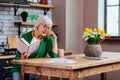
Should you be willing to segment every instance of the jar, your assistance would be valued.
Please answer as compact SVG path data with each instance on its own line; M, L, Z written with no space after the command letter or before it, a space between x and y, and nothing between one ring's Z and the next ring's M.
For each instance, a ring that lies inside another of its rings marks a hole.
M45 4L45 0L40 0L40 4Z

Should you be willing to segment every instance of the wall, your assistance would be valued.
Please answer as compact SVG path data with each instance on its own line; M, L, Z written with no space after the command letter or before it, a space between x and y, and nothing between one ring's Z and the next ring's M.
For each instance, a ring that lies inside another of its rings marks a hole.
M98 0L84 0L83 5L83 12L84 16L83 14L84 18L83 22L84 26L83 24L84 28L86 27L93 28L98 26L98 17L95 16L98 16Z
M57 5L56 6L55 12L54 10L53 13L53 19L55 19L59 24L59 33L61 37L60 38L60 42L59 44L60 48L64 48L69 49L76 50L78 51L74 51L74 53L83 52L84 50L84 42L82 38L82 33L84 28L89 27L91 28L98 27L98 24L101 24L104 22L102 20L102 23L98 22L98 0L72 0L74 1L70 0L53 0L53 4ZM120 43L118 40L117 42L113 41L105 41L102 45L103 51L120 51L119 46L120 48ZM115 72L111 72L107 73L107 80L119 80L120 78L119 74L120 72L120 71L113 71ZM83 79L85 80L100 80L100 74L92 76L90 76ZM79 52L78 50L79 48L80 50ZM102 26L103 28L103 25Z
M65 29L66 21L66 14L65 16L66 12L66 7L65 3L66 5L66 0L52 0L53 5L55 5L55 9L53 11L53 21L57 22L59 26L57 27L58 39L58 44L59 48L61 48L65 49L65 42L66 32L65 34L66 28Z
M120 41L118 40L106 40L102 43L102 47L103 51L109 51L116 52L120 52Z
M83 47L82 33L83 29L83 25L81 24L83 24L82 19L83 19L82 8L83 10L82 5L82 0L66 0L66 48L68 49L72 49L73 51L73 53L78 53L83 52L82 49L83 51L82 47L83 49L82 45Z
M104 10L102 5L105 4L104 3L104 1L103 0L99 0L100 3L103 3L101 6L100 4L99 7L99 11L98 9L98 0L84 0L84 7L83 11L84 17L84 22L83 20L84 24L84 28L90 26L88 27L94 28L95 27L99 27L103 28L104 26L103 27L104 23L103 25L104 21L103 22L104 14L103 16L104 12L104 11L101 12L101 11L100 10ZM107 40L103 42L102 47L103 51L118 51L116 52L120 51L119 46L120 48L120 42L118 41L109 41ZM107 80L119 80L120 78L120 76L118 74L120 73L120 69L119 71L115 71L107 73ZM84 78L84 80L100 80L100 75L95 75L97 76L92 76ZM99 12L98 11L100 12L102 13L97 13ZM99 14L99 16L97 15ZM98 19L99 18L101 19Z
M17 12L17 16L14 16L14 9L15 8L11 7L0 6L0 45L2 41L3 42L6 44L7 42L7 36L12 36L13 35L17 36L18 34L18 30L17 26L14 25L14 22L18 21L22 21L20 15L20 14L22 11L26 11L31 14L36 14L40 16L43 15L43 10L36 8L37 9L33 8L19 8ZM24 27L23 28L22 26L21 31L24 32L34 29L32 28L31 28L28 26ZM49 11L47 15L52 18L52 11ZM49 4L51 4L51 0L49 0ZM30 22L30 19L28 19L28 22Z
M82 38L82 29L83 31L82 26L83 26L82 23L82 17L83 19L82 12L82 0L53 0L53 4L57 7L55 8L57 9L53 10L53 19L59 23L59 29L58 27L59 33L58 31L60 39L59 42L59 48L61 48L68 49L73 51L73 53L78 53L83 52L82 49L83 51L82 47L83 49L82 45L83 47L83 42L81 38ZM77 17L79 16L80 18Z
M83 14L83 29L86 28L94 28L98 26L98 17L95 16L98 16L98 3L97 5L98 1L99 0L83 0L83 12L82 10ZM85 42L82 43L84 43L83 48L84 49L85 47ZM83 50L83 51L84 51L84 50Z

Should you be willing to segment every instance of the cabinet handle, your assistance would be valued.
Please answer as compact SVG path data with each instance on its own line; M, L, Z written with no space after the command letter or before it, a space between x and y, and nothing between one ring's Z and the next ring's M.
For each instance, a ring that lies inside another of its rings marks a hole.
M11 69L12 67L13 66L9 66L7 67L3 67L3 69Z

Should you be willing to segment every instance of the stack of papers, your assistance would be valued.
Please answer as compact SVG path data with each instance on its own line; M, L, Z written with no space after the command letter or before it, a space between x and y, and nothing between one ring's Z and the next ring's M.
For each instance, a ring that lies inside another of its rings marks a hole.
M50 59L46 62L49 63L75 63L76 61L71 59L59 58L53 58L55 59Z

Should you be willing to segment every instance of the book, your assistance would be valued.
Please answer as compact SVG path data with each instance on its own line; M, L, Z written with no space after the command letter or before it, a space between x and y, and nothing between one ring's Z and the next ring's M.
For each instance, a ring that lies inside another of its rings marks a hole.
M37 40L33 42L35 43L32 42L32 44L29 44L24 38L20 38L19 40L18 38L18 48L17 48L19 52L20 50L20 53L26 53L30 54L38 50L39 49L40 41L41 40Z

